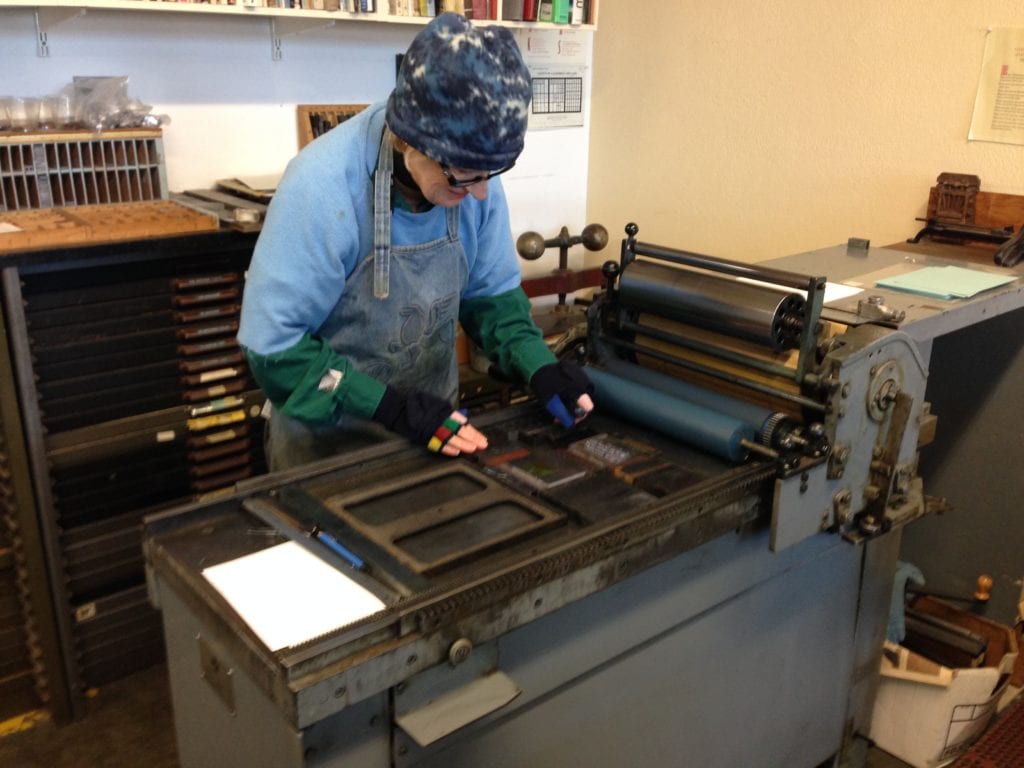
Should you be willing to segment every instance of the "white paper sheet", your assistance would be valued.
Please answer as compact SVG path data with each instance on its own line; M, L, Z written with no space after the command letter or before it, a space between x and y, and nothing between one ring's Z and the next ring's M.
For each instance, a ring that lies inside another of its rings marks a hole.
M299 644L381 610L385 604L369 591L295 542L290 541L243 557L204 569L203 575L227 600L270 650L275 650Z
M825 288L823 299L823 304L827 304L831 302L850 297L861 292L863 288L847 284L827 282ZM807 292L772 283L749 278L739 277L738 281L754 285L758 285L781 291L796 293L802 295L806 298Z
M986 40L983 64L968 136L969 140L989 141L1019 145L1024 144L1024 28L997 28L989 30Z

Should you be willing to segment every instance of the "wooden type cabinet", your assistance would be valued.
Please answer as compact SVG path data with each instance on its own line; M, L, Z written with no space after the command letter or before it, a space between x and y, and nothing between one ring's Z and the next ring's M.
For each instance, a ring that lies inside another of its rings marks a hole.
M0 403L0 697L7 708L48 707L59 721L77 715L88 690L163 659L161 623L147 596L141 547L141 520L151 512L229 490L236 481L263 472L261 398L235 340L245 272L256 234L218 233L9 255L0 260L4 325Z

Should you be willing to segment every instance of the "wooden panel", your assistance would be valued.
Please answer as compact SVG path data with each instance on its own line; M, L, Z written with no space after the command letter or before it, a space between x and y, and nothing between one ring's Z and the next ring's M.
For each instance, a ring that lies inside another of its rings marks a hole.
M162 130L158 128L128 128L126 129L115 129L99 132L84 130L48 131L23 133L17 132L0 131L0 145L44 144L67 141L78 141L97 142L107 140L147 139L162 138Z
M990 228L997 228L1012 226L1015 230L1024 224L1024 196L979 191L976 196L974 226ZM929 196L927 217L932 219L935 215L938 195L938 187L932 187Z
M33 249L119 241L213 231L219 229L219 219L214 215L198 212L172 201L158 201L95 205L20 211L0 212L0 254Z
M979 192L976 199L975 224L981 226L996 227L1013 226L1015 230L1024 224L1024 196L994 193Z
M300 150L314 139L348 119L366 108L367 104L322 104L318 105L297 105L298 146Z

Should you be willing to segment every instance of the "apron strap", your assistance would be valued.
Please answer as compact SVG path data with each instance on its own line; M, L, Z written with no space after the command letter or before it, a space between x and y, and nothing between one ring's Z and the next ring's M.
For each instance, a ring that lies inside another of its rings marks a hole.
M449 241L457 242L459 239L459 232L460 214L461 204L448 208L446 217Z
M378 153L378 160L374 181L374 249L373 292L376 299L386 299L389 294L389 277L391 234L391 193L393 162L391 147L391 133L389 128L385 125Z

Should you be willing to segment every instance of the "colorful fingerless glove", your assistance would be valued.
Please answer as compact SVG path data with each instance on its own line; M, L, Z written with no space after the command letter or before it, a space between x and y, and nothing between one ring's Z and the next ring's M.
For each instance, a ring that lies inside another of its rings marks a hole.
M439 452L458 431L462 425L451 417L453 406L443 399L422 391L415 391L407 394L403 394L388 386L372 418L386 428L406 437L420 445L426 445L429 450Z

